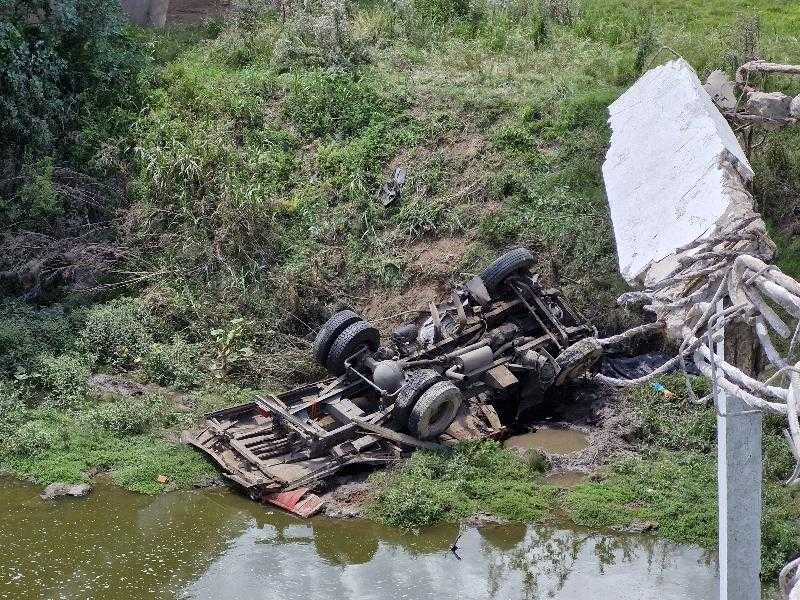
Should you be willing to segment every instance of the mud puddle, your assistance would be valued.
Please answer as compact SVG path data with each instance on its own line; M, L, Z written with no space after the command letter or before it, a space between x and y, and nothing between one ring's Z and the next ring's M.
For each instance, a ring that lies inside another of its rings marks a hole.
M623 598L677 600L702 600L716 596L717 574L715 558L697 547L675 544L647 536L610 535L540 526L514 525L464 528L457 543L460 560L449 549L460 533L457 525L442 525L414 535L362 520L300 519L266 508L224 489L172 493L154 497L134 495L109 486L98 486L86 500L67 499L45 503L38 498L39 488L0 480L0 528L5 546L0 561L0 599L131 600L150 599L305 600L407 598L445 600L525 598L585 599L587 589L595 600Z
M532 449L537 449L553 454L567 454L588 448L588 436L584 433L566 428L540 427L535 431L511 437L506 440L503 446L507 448L527 450Z

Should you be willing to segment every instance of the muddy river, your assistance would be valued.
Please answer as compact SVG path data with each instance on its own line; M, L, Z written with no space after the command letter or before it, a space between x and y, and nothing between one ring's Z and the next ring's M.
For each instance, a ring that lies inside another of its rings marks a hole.
M0 598L19 600L37 599L126 600L150 599L289 600L376 599L443 600L541 598L574 599L705 599L714 597L718 571L714 558L696 547L678 545L648 537L603 535L539 526L466 527L458 541L458 557L448 550L460 532L455 525L441 526L414 536L361 520L341 521L320 518L304 521L254 503L222 489L174 493L153 497L130 494L109 486L100 486L86 499L67 499L45 503L38 498L39 488L0 479L0 531L3 543L0 559Z

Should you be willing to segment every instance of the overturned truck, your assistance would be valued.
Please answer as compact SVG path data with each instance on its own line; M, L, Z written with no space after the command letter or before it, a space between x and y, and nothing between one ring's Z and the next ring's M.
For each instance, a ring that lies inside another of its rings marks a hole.
M334 377L277 395L256 395L252 402L210 413L203 429L190 436L188 442L209 455L221 468L225 477L239 485L252 499L274 504L306 517L320 509L323 501L310 491L343 467L356 464L377 465L392 463L414 448L440 448L466 439L501 438L509 425L541 402L548 390L590 372L603 353L594 328L557 290L542 287L532 269L533 257L526 248L515 248L496 259L480 274L454 290L449 298L428 307L418 318L396 329L390 339L382 345L378 330L350 309L337 312L325 323L314 341L313 355Z

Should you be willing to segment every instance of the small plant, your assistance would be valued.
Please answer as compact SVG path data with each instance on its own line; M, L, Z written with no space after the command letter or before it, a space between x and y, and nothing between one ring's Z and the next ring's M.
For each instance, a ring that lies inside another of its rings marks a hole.
M94 307L88 312L85 326L80 336L86 351L96 355L99 363L122 369L131 367L145 352L152 342L148 324L148 313L140 302L127 298L121 298Z
M636 75L641 75L646 69L648 65L647 62L651 55L657 50L658 40L652 26L646 29L642 35L638 39L636 52L634 60L634 71Z
M215 343L215 355L211 367L216 379L224 379L229 373L232 367L239 363L249 360L254 354L253 349L245 343L245 339L247 323L241 318L237 318L230 321L226 327L212 330L210 333Z
M84 402L88 388L88 379L90 374L89 363L84 356L76 354L63 354L58 356L46 356L41 357L38 370L30 379L45 391L45 400L54 406L65 409L76 409Z
M279 70L287 70L294 66L350 67L367 62L369 58L366 45L353 35L352 20L346 0L309 0L288 11L288 18L281 31L273 51L273 63Z
M37 310L21 302L10 300L0 300L0 377L11 377L35 369L36 358L39 354L46 353L57 355L69 349L73 344L75 333L74 326L70 318L56 310Z
M53 174L54 165L51 157L35 160L29 157L23 164L20 176L23 183L18 189L15 201L10 203L0 200L0 215L4 216L9 222L39 223L48 221L63 214L63 208L59 197L54 187Z
M90 425L97 426L115 435L121 436L136 435L147 433L153 429L163 418L165 412L163 399L157 397L141 396L139 397L121 397L113 402L105 402L98 405L89 411L83 416L83 420Z
M66 431L58 424L43 420L31 420L20 423L17 429L6 439L6 449L12 454L22 457L36 457L55 449L61 448L66 445L67 438Z
M24 420L27 414L27 410L18 386L10 382L0 380L0 415L3 417L0 420L0 437L10 437Z
M578 14L577 6L573 0L540 0L540 12L544 19L553 21L561 25L572 25L577 18Z
M199 356L199 347L194 344L189 344L177 337L169 344L154 343L147 351L142 359L142 367L149 380L162 385L174 385L180 389L188 389L202 380L202 374L197 365Z
M729 46L725 56L732 71L735 71L738 67L747 62L759 59L764 55L761 43L761 22L758 14L740 14L728 34Z

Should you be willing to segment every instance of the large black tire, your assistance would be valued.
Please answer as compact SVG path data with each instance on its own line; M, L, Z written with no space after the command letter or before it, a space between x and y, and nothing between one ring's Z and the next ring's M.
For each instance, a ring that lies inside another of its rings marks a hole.
M499 257L486 268L481 275L481 277L487 290L491 293L495 292L507 277L523 269L529 268L534 262L534 258L528 249L522 247L518 247L507 252Z
M602 355L602 347L596 338L589 337L576 342L562 351L555 359L555 361L559 368L555 383L557 385L561 385L575 380L589 371L598 361Z
M354 354L362 347L366 346L372 351L376 351L380 343L379 332L367 322L357 321L343 330L332 344L327 357L326 366L330 372L336 375L342 375L346 370L345 361Z
M410 414L413 407L423 393L435 383L443 380L442 376L436 371L432 369L418 369L407 372L406 377L406 381L395 399L392 419L395 426L402 429L407 426Z
M337 337L349 326L356 322L361 321L361 316L350 310L342 310L330 317L318 332L313 345L313 353L316 360L324 366L326 366L328 354Z
M409 420L409 432L419 439L424 440L432 439L440 435L448 428L455 418L463 399L461 392L451 381L441 381L433 385L425 391L413 407Z

